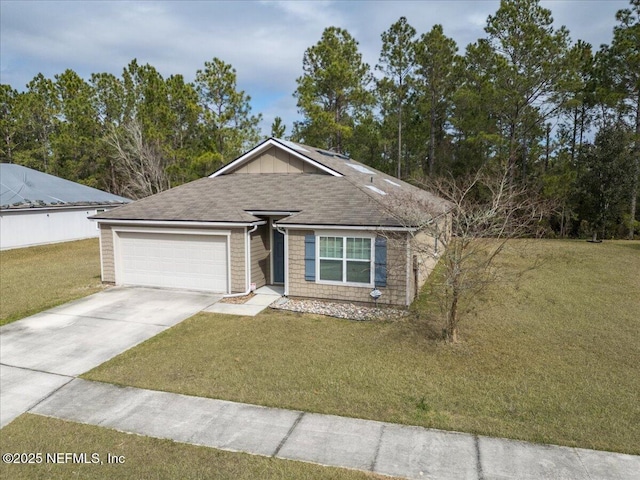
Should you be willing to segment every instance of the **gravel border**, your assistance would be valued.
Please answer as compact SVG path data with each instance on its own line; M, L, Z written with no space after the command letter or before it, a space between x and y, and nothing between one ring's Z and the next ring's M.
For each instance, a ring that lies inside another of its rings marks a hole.
M383 320L394 320L408 315L408 311L384 307L380 308L361 306L349 303L343 303L327 302L316 300L307 300L285 299L283 297L283 301L278 301L271 305L270 308L297 312L317 314L358 321Z

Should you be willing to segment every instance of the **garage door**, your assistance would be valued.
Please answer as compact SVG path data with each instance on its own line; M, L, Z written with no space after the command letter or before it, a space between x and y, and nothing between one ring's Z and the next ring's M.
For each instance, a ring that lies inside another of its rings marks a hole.
M117 270L118 274L117 284L187 289L226 293L228 286L227 237L219 235L199 235L129 232L118 232L119 242L119 250Z

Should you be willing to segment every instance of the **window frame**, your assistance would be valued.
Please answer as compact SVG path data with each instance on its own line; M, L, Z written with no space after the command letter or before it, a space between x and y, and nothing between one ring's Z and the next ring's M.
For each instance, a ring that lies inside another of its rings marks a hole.
M375 234L370 232L354 231L319 231L315 233L315 283L319 284L343 286L349 286L365 288L373 288L375 283ZM370 243L369 274L369 279L366 283L347 281L347 265L349 261L358 262L365 264L368 261L361 259L351 259L347 257L347 238L368 240ZM322 260L336 260L342 262L342 281L332 280L323 280L320 276L320 265ZM342 238L342 258L324 257L320 256L320 248L321 238L328 238L327 237Z

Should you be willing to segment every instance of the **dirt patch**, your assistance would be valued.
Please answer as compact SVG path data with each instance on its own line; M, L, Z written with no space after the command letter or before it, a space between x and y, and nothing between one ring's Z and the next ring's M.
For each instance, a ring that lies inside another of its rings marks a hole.
M252 292L247 295L238 297L227 297L220 300L219 303L238 304L243 304L247 302L247 301L255 296L255 293Z

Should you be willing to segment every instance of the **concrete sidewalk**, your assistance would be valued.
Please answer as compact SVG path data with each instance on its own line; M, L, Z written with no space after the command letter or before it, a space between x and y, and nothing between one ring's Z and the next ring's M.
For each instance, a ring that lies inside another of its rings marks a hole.
M148 390L74 379L32 409L32 413L116 429L122 431L222 449L374 472L381 474L413 479L456 480L466 479L569 480L640 480L640 456L627 455L574 448L537 444L365 420L300 412Z

